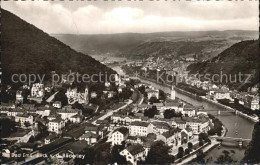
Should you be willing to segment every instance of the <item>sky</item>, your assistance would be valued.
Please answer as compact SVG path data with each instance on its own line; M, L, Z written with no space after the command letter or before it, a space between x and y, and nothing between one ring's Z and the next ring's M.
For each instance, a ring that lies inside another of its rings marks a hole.
M129 1L125 0L119 1L106 1L102 0L92 1L45 1L40 0L36 1L1 1L2 8L11 12L28 22L34 25L44 31L50 34L63 34L67 33L74 34L99 34L122 33L129 32L144 33L170 31L196 31L219 30L254 30L258 31L259 23L259 1L251 1L247 0L241 1L229 1L225 0L221 1L198 1L194 0L188 1L151 1L147 0L139 1Z

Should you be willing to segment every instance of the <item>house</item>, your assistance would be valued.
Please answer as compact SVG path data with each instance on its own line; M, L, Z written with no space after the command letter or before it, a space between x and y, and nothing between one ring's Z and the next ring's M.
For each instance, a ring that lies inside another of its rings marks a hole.
M9 109L8 113L7 111L7 116L13 116L14 117L18 115L23 115L21 114L27 113L22 109Z
M170 130L159 135L157 135L157 139L155 140L160 140L164 142L166 144L170 146L172 145L175 146L179 145L181 138L180 130L178 129L174 129Z
M75 88L68 88L66 93L65 94L67 97L68 98L68 102L69 104L73 104L77 102L80 104L88 104L89 100L88 95L89 94L88 91L88 87L84 87L86 88L79 90L81 89Z
M11 141L17 141L17 143L27 143L32 135L33 136L34 136L34 132L35 131L31 130L18 129L16 132L12 133L9 137L3 138L1 139Z
M152 124L153 128L152 126L153 130L153 133L157 134L156 135L160 134L164 134L163 133L168 131L171 127L170 126L167 122L163 122L153 121Z
M214 100L223 99L229 99L229 100L231 99L230 92L228 90L222 89L212 89L207 93L208 97L209 97Z
M209 124L209 119L205 117L201 116L199 117L195 116L197 117L185 117L184 120L186 120L187 125L192 129L193 133L194 134L198 134L202 132L206 132L210 129Z
M58 109L62 107L62 105L61 101L56 101L53 103L53 107L58 108Z
M106 87L110 87L111 83L107 81L106 80L105 85Z
M183 113L183 105L184 107L183 103L182 103L178 101L171 101L167 100L164 104L163 109L162 107L162 112L167 109L174 109L175 111L175 112L179 113L179 112Z
M81 123L83 119L83 117L84 116L77 114L73 116L71 116L69 120L73 123Z
M112 132L111 137L112 145L121 145L122 143L123 140L124 142L127 138L129 134L128 129L125 127L121 127L117 129L116 129Z
M53 142L53 140L54 142L56 138L57 140L58 135L56 133L52 133L44 139L44 143L47 144L49 144Z
M68 146L66 150L69 155L74 155L81 154L83 150L90 146L88 144L86 141L82 140L78 141L76 141L72 143L72 144Z
M175 125L174 126L180 129L185 129L187 124L187 122L186 121L181 119L182 118L177 117L175 118L173 118Z
M91 98L96 98L97 97L97 93L94 91L92 91L90 95Z
M48 107L37 107L36 112L35 113L40 115L44 117L45 116L47 116L47 118L50 114L53 107L52 108Z
M159 89L148 89L146 90L148 99L149 101L151 97L156 97L154 98L159 99Z
M55 118L57 119L52 119L54 120L49 121L48 126L48 131L50 132L54 132L58 134L61 134L62 132L62 130L65 126L65 121L60 118Z
M147 134L152 133L153 133L153 128L152 124L151 124L147 122L137 121L133 121L135 122L130 123L129 128L129 135L132 136L147 136Z
M147 155L147 153L143 146L139 144L135 144L131 145L125 149L120 152L120 156L121 155L125 157L127 161L131 162L133 165L137 165L137 162L140 161L144 161Z
M25 123L30 123L28 124L33 125L33 118L34 120L33 116L26 113L24 114L19 114L15 116L15 122L19 122L19 123L23 128L25 125Z
M96 126L92 124L90 124L88 123L85 127L84 129L85 133L91 132L95 134L103 136L101 130L100 132L100 127Z
M70 105L68 106L66 106L61 109L59 109L55 112L59 115L61 115L61 119L66 120L70 120L70 121L72 120L72 116L78 115L82 115L82 111L78 109L72 109L72 106Z
M188 126L186 128L181 130L182 134L184 132L187 136L188 139L187 140L191 139L193 137L193 133L192 129Z
M24 99L24 97L22 95L22 91L18 90L16 93L16 103L23 103Z
M245 103L244 101L244 106L245 106L253 110L259 110L259 96L255 95L257 96L246 96Z
M44 84L37 83L33 84L33 85L31 89L31 97L41 98L44 97L44 90L45 92L44 88Z
M88 133L84 133L81 137L80 135L79 140L83 140L87 141L87 144L91 145L97 143L97 142L99 135L96 134L92 132L86 132Z
M183 115L191 117L196 115L196 107L195 107L191 105L186 104L185 106L184 104L183 112L182 113Z

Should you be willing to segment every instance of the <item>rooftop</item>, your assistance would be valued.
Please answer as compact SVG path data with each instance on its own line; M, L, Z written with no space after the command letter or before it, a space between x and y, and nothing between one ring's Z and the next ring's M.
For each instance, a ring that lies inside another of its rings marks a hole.
M134 144L132 145L131 145L125 149L129 151L128 152L132 154L133 155L135 155L139 153L144 151L145 150L142 145L138 144Z
M128 129L125 127L121 127L116 129L113 131L113 133L118 131L119 132L123 134L125 136L127 133L128 135Z

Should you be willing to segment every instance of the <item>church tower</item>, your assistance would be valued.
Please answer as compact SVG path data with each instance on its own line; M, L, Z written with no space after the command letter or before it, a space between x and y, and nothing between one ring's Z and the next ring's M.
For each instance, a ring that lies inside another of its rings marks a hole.
M176 94L173 86L172 84L171 93L171 100L175 100L175 96Z

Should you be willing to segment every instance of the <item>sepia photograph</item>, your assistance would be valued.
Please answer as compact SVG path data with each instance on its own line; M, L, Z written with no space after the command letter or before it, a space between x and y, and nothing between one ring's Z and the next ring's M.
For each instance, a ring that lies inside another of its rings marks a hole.
M20 165L48 164L61 165L153 165L241 164L260 164L260 122L259 93L260 72L259 65L259 1L255 0L145 0L36 0L1 1L0 23L1 81L1 98L0 103L1 119L1 164Z

